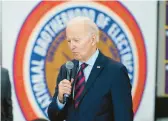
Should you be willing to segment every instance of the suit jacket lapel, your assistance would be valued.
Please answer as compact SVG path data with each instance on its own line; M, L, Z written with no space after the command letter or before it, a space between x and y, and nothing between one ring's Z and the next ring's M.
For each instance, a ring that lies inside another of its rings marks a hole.
M79 64L79 61L77 60L73 60L74 65L74 69L72 71L71 79L72 77L74 80L72 84L72 88L73 86L72 91L72 93L74 89L74 85L76 80L75 81L75 76L76 76Z
M74 69L72 71L72 76L70 76L74 79L77 73L79 62L80 61L74 60L73 61L74 65Z
M99 53L98 58L97 58L95 63L92 69L88 79L85 86L84 93L83 91L82 96L80 101L80 103L85 95L86 95L90 88L92 84L96 82L96 79L103 69L104 67L105 62L105 58L103 54L100 52Z

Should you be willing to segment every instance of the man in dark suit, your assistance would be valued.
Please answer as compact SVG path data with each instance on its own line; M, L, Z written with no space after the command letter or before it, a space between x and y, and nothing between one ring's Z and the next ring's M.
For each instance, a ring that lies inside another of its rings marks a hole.
M57 84L53 98L48 108L48 116L51 121L64 121L62 120L71 121L133 121L132 99L131 92L131 86L127 71L124 65L109 58L102 54L97 47L97 43L99 40L99 32L98 28L95 23L86 17L76 17L67 24L66 33L68 44L73 54L74 58L73 62L75 66L74 71L75 69L77 73L75 79L70 80L72 81L67 80L65 64L61 66L60 72L57 79ZM64 94L71 95L66 102L64 100Z
M9 75L7 69L1 67L1 120L4 121L13 121L12 105L11 94L11 85Z

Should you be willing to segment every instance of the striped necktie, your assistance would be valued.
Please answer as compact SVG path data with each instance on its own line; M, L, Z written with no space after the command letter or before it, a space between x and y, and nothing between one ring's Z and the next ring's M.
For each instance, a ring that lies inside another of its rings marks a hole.
M75 100L75 108L77 108L81 98L81 95L84 89L85 85L85 78L83 70L89 65L85 63L84 62L81 66L81 67L78 73L76 78L75 91L74 102Z

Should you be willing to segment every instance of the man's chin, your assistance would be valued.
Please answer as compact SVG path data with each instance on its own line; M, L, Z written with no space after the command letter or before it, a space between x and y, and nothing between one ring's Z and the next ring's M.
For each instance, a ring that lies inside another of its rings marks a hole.
M75 61L76 60L80 60L80 57L76 56L74 56Z

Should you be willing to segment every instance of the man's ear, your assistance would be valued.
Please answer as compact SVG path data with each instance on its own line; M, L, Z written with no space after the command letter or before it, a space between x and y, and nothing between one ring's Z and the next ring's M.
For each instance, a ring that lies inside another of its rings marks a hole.
M91 39L92 43L92 45L95 45L96 43L96 36L97 35L93 34Z

